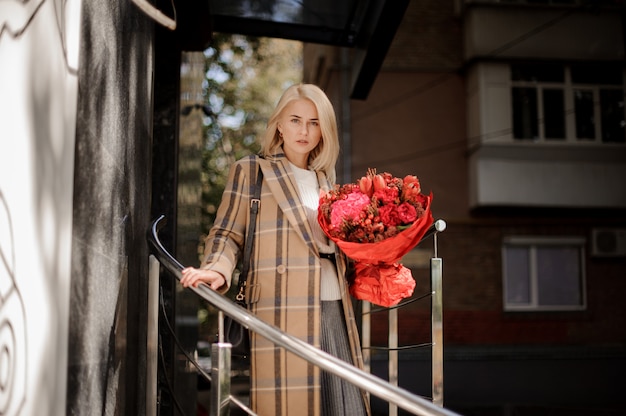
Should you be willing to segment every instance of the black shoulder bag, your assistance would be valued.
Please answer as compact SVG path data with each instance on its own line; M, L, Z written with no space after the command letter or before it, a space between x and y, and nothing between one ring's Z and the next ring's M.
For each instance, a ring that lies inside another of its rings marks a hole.
M235 298L235 303L242 307L247 308L245 296L245 292L254 240L255 225L260 203L260 196L263 176L262 171L258 169L256 184L253 191L253 197L250 202L250 217L244 247L241 272L238 279L238 292ZM249 334L249 330L226 314L224 321L224 329L225 341L232 345L231 355L247 357L250 353Z

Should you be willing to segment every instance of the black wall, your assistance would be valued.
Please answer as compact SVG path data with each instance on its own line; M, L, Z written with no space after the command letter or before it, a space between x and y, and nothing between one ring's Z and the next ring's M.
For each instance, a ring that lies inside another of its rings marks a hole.
M73 221L69 354L67 392L67 415L106 414L140 415L145 413L146 381L146 331L148 252L145 236L151 217L151 180L154 29L153 23L130 2L83 1L82 17L76 138Z
M67 391L67 415L103 414L141 415L146 413L146 396L154 380L147 380L148 273L149 257L146 233L153 219L163 214L169 222L159 235L166 248L175 255L178 136L178 107L180 92L180 59L182 50L202 50L207 47L211 31L208 21L208 2L183 2L177 5L177 30L171 31L156 24L131 2L85 0L82 11L75 160L70 319L70 336ZM177 359L174 335L167 330L162 313L159 328L160 351L156 401L159 415L175 414L178 406L187 414L195 414L196 374L185 370L186 363ZM162 272L160 292L163 300L162 308L174 325L176 307L176 281ZM155 5L168 15L173 16L172 3L158 0Z

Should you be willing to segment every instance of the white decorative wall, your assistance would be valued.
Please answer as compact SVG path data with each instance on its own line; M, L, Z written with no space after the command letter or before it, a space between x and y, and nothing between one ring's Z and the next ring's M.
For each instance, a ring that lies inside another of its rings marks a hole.
M65 414L69 308L73 179L78 81L78 62L81 0L0 0L0 415L53 415Z

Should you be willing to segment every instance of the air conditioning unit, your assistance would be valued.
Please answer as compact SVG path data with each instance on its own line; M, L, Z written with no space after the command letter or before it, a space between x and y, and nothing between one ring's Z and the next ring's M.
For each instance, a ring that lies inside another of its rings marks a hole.
M601 257L619 257L626 256L626 228L596 228L592 230L592 256Z

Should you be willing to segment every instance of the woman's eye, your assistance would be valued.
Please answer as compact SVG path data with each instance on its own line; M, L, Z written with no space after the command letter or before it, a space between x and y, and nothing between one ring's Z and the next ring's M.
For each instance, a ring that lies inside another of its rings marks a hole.
M292 119L291 122L297 124L301 121L298 119Z
M314 121L310 123L311 125L316 127L319 126L319 122L315 121Z

